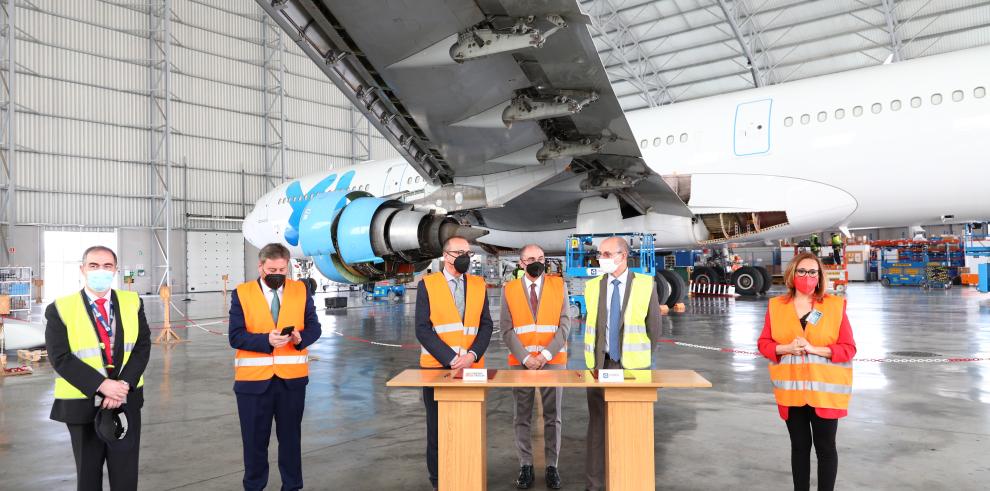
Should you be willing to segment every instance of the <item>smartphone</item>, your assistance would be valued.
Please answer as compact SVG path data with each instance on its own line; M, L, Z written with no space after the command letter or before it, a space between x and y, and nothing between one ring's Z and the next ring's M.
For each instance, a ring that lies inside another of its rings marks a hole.
M280 333L280 335L285 336L291 334L294 330L294 326L290 326L283 328Z

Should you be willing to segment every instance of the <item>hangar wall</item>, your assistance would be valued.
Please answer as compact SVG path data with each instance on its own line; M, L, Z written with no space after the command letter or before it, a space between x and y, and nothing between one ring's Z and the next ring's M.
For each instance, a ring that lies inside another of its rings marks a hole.
M166 221L172 230L172 272L175 291L184 291L184 230L240 230L240 219L266 191L284 180L365 160L398 157L394 149L275 25L252 0L154 0L144 3L103 0L80 2L36 0L18 4L13 12L14 42L14 86L2 92L4 112L14 107L13 179L0 172L0 185L13 199L4 221L16 225L4 234L10 263L32 266L40 277L43 254L40 238L49 227L118 228L121 253L133 248L153 254L148 265L165 264L150 230L158 228L158 242L163 242Z

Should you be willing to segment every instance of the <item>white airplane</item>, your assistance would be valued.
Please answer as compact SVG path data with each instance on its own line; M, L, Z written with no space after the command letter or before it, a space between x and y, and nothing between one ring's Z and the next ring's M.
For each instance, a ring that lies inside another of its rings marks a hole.
M576 6L556 5L556 15L533 11L536 21L512 13L533 8L525 2L502 0L502 16L448 15L451 2L421 8L434 20L426 30L409 9L381 19L375 8L350 8L348 2L325 1L328 10L317 14L290 1L279 8L259 2L319 66L363 110L386 137L394 138L405 159L364 163L287 182L262 197L244 223L245 237L256 246L276 240L289 246L295 257L313 257L322 273L334 281L367 282L424 267L446 236L458 232L489 246L512 248L536 242L549 251L559 251L572 233L654 232L657 248L691 249L798 236L830 228L850 229L982 220L990 213L990 198L982 188L990 178L985 156L990 154L989 46L622 114ZM320 29L320 15L330 16L348 38ZM519 49L520 36L530 40L529 48Z

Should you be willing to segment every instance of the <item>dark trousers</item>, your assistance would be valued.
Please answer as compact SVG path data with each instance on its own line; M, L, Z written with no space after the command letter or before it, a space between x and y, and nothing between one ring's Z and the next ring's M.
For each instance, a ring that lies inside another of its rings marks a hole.
M427 430L427 448L426 452L428 475L430 481L433 486L437 488L438 482L438 404L434 397L434 387L423 387L423 399L426 410Z
M266 391L259 394L236 393L242 437L245 473L243 480L244 489L248 491L261 491L267 486L269 472L268 449L273 419L276 426L276 434L278 441L278 465L282 482L282 490L300 490L303 486L301 455L301 424L305 403L305 388L288 389L284 380L274 377Z
M838 419L821 419L815 412L814 408L806 405L802 407L790 407L786 423L791 440L791 461L794 489L798 491L807 491L810 487L810 452L813 445L815 449L818 463L818 491L833 491L837 474L838 458L835 443Z
M93 423L81 424L67 424L76 465L77 475L77 490L82 491L102 491L103 481L103 466L106 461L110 486L113 491L131 491L137 489L141 420L140 411L135 411L128 421L128 432L134 432L134 446L123 451L112 450L96 434Z
M587 402L589 414L589 421L586 439L586 489L590 491L599 491L605 488L605 479L606 411L603 389L588 388L587 393ZM622 368L620 362L614 362L606 356L603 369L617 369Z

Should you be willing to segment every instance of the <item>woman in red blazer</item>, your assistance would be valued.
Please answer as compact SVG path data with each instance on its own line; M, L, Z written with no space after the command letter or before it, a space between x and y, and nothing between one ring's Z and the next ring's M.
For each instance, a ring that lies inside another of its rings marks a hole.
M791 465L795 490L808 490L810 485L810 450L814 446L818 461L818 487L820 491L833 489L837 473L838 460L835 442L838 420L846 415L852 388L852 359L857 351L851 327L845 311L845 299L825 294L825 280L822 264L816 255L806 252L797 255L785 269L785 283L788 290L785 295L771 299L759 343L759 351L771 361L770 372L781 418L785 420L791 440Z

